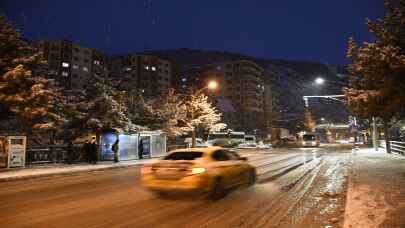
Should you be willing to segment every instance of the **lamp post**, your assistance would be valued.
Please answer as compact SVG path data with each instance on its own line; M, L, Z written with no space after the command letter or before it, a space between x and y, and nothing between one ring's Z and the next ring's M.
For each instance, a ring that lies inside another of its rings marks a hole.
M209 81L207 85L207 86L204 87L200 89L193 93L192 92L191 99L192 104L191 107L191 120L194 120L196 111L193 104L195 100L204 90L208 89L212 90L216 89L218 85L216 81ZM192 143L191 147L195 147L196 143L196 130L195 126L192 126Z
M342 100L336 98L341 97L345 97L345 95L327 95L325 96L303 96L305 107L308 107L308 99L311 98L325 98L334 100L338 101L343 102ZM373 147L377 152L378 150L377 137L377 133L376 122L374 117L372 117L372 133L373 131L372 140ZM343 82L336 81L332 81L326 80L320 77L319 77L314 80L315 84L320 85L324 84L324 82L328 82L337 84L345 86L347 86L347 84ZM354 122L356 126L357 125L357 121L355 116L354 118Z

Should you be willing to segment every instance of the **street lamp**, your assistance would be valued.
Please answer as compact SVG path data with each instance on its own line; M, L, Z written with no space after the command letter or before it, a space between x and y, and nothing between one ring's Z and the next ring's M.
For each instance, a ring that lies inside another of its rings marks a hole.
M206 86L194 92L193 93L192 95L193 97L197 96L205 90L207 89L212 90L216 89L218 87L218 83L214 80L212 80L208 82Z
M216 81L212 80L207 83L207 86L204 87L198 90L191 95L192 101L193 104L195 102L193 102L197 97L197 96L203 92L203 91L207 89L212 90L216 89L218 87L218 83ZM196 143L196 130L194 126L192 126L192 143L191 147L195 147ZM191 105L191 119L192 121L195 117L195 112L194 107L195 106Z
M323 83L333 84L341 86L348 86L348 84L349 83L340 81L332 80L325 80L324 78L320 77L319 77L314 80L314 82L315 84L320 85L325 84Z
M315 79L315 83L320 85L324 83L325 81L323 78L319 77Z
M309 108L309 104L308 99L311 98L323 98L335 100L340 102L344 102L344 101L337 98L344 97L346 96L342 94L338 94L340 95L333 95L313 96L303 96L303 97L305 108ZM377 136L377 132L376 121L374 117L372 117L372 127L373 131L372 140L373 148L376 150L374 151L378 151ZM329 81L328 79L328 83L329 82L345 86L349 86L346 83L337 81ZM316 84L322 84L326 81L324 79L319 77L315 81ZM357 121L355 115L354 118L355 125L357 125Z
M216 89L218 85L216 81L210 81L207 86L208 89Z

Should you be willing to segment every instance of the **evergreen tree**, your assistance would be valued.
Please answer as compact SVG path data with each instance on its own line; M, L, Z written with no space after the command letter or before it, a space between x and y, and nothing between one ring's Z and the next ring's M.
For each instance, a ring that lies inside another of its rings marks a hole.
M84 91L68 97L70 97L64 105L65 107L65 116L68 120L63 129L63 137L67 140L71 140L85 133L96 133L98 140L101 133L104 131L116 130L124 132L129 132L143 129L143 127L134 124L128 117L128 110L126 105L121 98L123 92L114 90L103 77L95 75L89 79L88 85Z
M38 50L21 39L19 33L13 26L4 16L0 16L0 117L3 129L13 128L13 131L20 131L26 133L31 133L33 129L55 129L57 123L62 120L58 114L54 111L54 98L56 90L51 81L42 76L33 74L33 70L45 67L45 63L42 58L42 54ZM14 123L9 122L16 119ZM13 124L20 123L17 126Z
M405 0L399 0L399 7L397 7L389 0L385 0L385 6L387 13L383 20L372 21L368 20L367 24L369 29L376 37L376 42L366 42L360 48L351 37L349 41L348 56L353 62L349 68L353 76L351 80L350 87L345 89L345 94L347 98L349 107L351 111L364 118L378 117L383 121L386 140L387 151L390 152L389 138L388 133L389 123L394 116L404 111L405 99Z

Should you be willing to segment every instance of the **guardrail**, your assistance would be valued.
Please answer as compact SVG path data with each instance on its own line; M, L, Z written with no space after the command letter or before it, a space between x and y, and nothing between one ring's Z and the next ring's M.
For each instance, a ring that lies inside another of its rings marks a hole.
M394 141L390 141L391 149L394 152L404 155L405 153L405 142Z
M389 141L390 143L392 153L393 152L403 155L405 155L405 142L395 141ZM384 140L379 140L379 146L383 148L386 148L386 145Z

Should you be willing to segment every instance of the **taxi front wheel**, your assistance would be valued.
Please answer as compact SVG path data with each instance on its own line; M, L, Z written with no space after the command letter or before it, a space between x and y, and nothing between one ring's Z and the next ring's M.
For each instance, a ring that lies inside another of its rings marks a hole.
M155 193L159 198L163 198L163 199L171 197L169 196L171 195L167 192L157 191Z
M248 174L248 183L249 187L250 185L254 185L257 180L257 178L255 170L250 170Z

